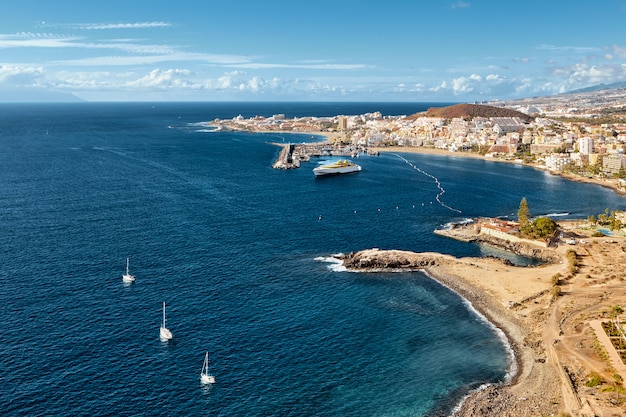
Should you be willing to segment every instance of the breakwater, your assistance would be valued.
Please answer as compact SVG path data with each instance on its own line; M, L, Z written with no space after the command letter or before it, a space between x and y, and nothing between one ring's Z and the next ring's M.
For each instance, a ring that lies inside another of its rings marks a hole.
M299 168L301 162L307 162L312 158L316 158L330 156L357 157L362 153L366 153L370 155L378 155L378 152L370 152L368 148L357 146L345 146L332 144L326 143L308 143L294 144L272 143L282 148L277 158L273 164L273 168L278 169L290 169Z

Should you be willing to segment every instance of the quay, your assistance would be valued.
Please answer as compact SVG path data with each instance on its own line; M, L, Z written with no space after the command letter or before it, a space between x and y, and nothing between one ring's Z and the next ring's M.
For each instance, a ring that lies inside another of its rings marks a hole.
M358 157L361 153L365 153L369 155L378 155L378 152L369 152L367 148L359 146L342 146L325 142L323 143L308 143L294 144L272 143L281 147L278 157L274 163L272 168L279 169L290 169L299 168L301 162L308 162L313 157L336 156Z

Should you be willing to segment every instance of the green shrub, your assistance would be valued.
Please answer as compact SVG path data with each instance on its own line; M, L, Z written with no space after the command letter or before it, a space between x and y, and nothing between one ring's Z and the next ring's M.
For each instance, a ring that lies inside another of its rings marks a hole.
M595 387L600 385L604 383L604 379L598 374L594 372L588 376L588 377L585 383L586 387Z

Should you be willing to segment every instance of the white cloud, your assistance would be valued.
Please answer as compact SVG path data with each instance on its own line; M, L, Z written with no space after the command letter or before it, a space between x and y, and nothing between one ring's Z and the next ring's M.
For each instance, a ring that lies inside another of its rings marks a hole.
M468 77L459 77L452 80L452 90L455 95L461 94L465 94L473 92L477 86L482 80L481 76L477 74L472 74Z
M485 77L485 80L489 82L493 82L500 83L505 81L505 78L504 78L497 74L490 74Z
M197 88L197 83L189 82L188 78L191 73L189 70L179 69L172 69L164 70L156 69L149 72L149 74L134 81L128 83L127 86L135 88L152 88L157 87L164 88L162 87Z
M626 59L626 47L613 45L612 50L613 48L613 53L620 58L625 59Z
M80 39L76 37L58 37L47 34L17 33L19 34L0 34L0 49L11 48L31 48L35 47L40 48L64 48L73 47L73 42L74 42Z
M16 66L0 65L0 84L9 85L12 87L31 86L39 83L39 79L44 75L44 70L40 67L24 67Z
M589 66L585 64L578 64L569 69L569 77L568 82L573 85L586 84L597 84L615 80L624 76L624 68L621 66L605 66L601 67L595 66Z
M367 66L362 64L296 64L274 63L255 63L251 62L249 63L245 63L234 65L235 67L247 69L305 69L328 70L351 70L368 68Z
M215 88L224 89L232 88L232 86L237 84L241 85L243 76L245 73L238 71L234 71L225 74L218 78L214 86Z
M71 24L67 27L82 29L87 30L96 30L119 29L137 29L154 28L169 27L173 25L166 22L139 22L137 23L97 23L75 24Z
M557 79L562 81L558 85L566 85L568 90L585 87L596 84L608 83L622 81L626 78L626 64L621 64L610 61L608 63L595 65L591 65L586 62L579 63L565 67L558 67L552 68L552 73Z
M47 27L57 29L68 29L91 30L100 30L123 29L137 29L156 28L171 27L173 24L166 22L145 22L123 23L51 23L43 21L38 22L40 27Z
M258 92L261 88L263 84L263 80L256 76L251 79L250 79L247 84L247 88L255 92Z
M249 57L233 55L203 54L175 52L170 53L150 55L114 56L102 56L79 59L54 61L53 63L57 65L88 66L123 66L146 65L154 65L165 62L201 62L225 66L239 66L239 64L249 61Z
M542 44L535 49L551 51L568 52L588 53L591 52L599 52L601 49L597 47L588 47L566 46L559 46L547 44Z
M455 3L451 4L451 8L453 9L466 8L470 7L470 3L465 2L461 0L460 0Z
M76 48L98 50L105 49L109 49L138 54L163 54L176 52L174 48L168 45L145 45L137 43L121 42L117 41L107 42L86 42L80 37L58 36L47 34L43 34L25 32L14 34L0 34L0 48Z

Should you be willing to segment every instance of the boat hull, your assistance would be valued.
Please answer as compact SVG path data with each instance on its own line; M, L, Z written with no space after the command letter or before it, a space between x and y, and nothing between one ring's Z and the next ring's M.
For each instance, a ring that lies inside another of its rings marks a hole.
M200 379L202 384L214 384L215 382L215 378L214 376L205 374L201 374L201 378Z
M321 166L313 169L313 171L316 177L338 175L358 172L362 169L359 165L351 163L335 163Z
M162 327L160 329L160 339L163 341L167 341L172 339L173 337L173 336L170 330L166 328Z

